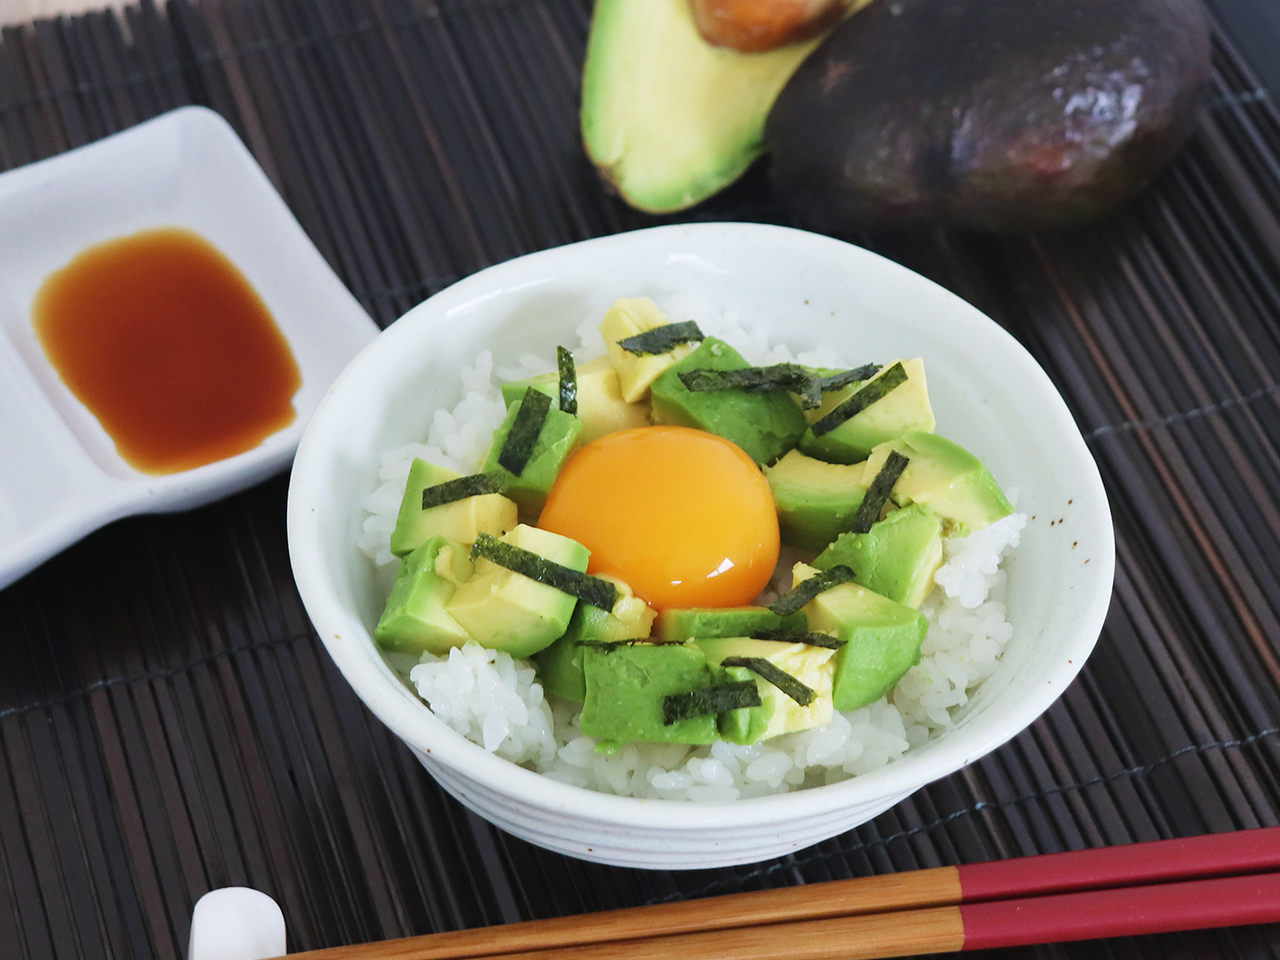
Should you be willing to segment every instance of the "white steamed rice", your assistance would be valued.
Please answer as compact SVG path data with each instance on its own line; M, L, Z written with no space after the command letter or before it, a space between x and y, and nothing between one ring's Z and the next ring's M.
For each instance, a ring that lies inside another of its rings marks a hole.
M951 726L977 686L994 671L1013 631L1005 616L1003 557L1017 545L1027 517L1016 513L969 536L945 541L944 563L935 576L937 586L920 608L930 622L920 662L908 671L888 697L869 706L835 715L826 726L743 747L720 740L708 747L640 743L627 745L613 755L600 754L576 724L580 705L546 698L530 664L472 642L441 657L425 653L417 663L403 657L387 657L443 722L492 753L569 784L625 796L702 801L733 800L829 783L874 770ZM436 410L426 443L407 445L383 454L379 487L362 502L368 514L358 546L377 566L387 592L398 562L388 549L411 460L418 457L469 475L481 467L494 431L506 413L487 350L462 375L463 399L451 410ZM770 347L763 332L742 329L732 311L715 311L705 299L673 296L660 304L670 316L696 320L704 333L726 339L753 365L792 361L814 366L844 366L830 349L792 355L783 345ZM514 380L555 369L554 359L530 355L496 372L500 380ZM581 324L575 358L581 363L604 353L594 315ZM789 580L790 557L783 556L778 581Z

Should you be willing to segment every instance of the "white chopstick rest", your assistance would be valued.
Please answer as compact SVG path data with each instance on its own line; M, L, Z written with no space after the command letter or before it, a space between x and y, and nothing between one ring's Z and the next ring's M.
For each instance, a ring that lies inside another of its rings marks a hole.
M193 911L187 960L265 960L286 954L286 928L282 911L272 897L255 889L244 887L228 887L209 891L198 900Z

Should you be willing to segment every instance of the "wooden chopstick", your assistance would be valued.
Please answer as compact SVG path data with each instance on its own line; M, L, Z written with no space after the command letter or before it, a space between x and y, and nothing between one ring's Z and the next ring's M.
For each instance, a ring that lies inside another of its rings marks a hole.
M593 960L625 955L629 958L765 958L882 957L1007 945L1019 945L1280 920L1280 872L1280 835L1276 827L846 880L415 937L289 955L290 960L452 960L498 957L508 960L550 960L550 949L558 957Z

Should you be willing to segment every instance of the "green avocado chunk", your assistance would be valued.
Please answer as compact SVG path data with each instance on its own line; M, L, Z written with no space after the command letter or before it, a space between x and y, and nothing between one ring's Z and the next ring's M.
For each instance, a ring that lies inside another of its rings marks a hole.
M741 369L750 366L732 346L714 337L707 337L696 350L666 370L651 386L652 415L655 423L681 425L710 432L734 442L759 464L771 464L798 444L807 426L803 413L794 399L787 393L750 393L738 390L691 392L678 377L680 373L700 368L719 370Z
M783 734L812 728L830 722L832 714L832 659L836 651L829 648L739 637L696 640L709 663L719 668L732 680L756 680L761 699L761 706L729 710L719 716L718 728L723 738L734 743L749 744ZM762 658L809 687L815 694L814 701L803 707L781 690L748 668L734 666L722 667L721 662L728 657Z
M850 527L865 494L865 488L861 486L862 466L828 463L805 455L798 450L791 450L771 467L765 467L764 472L774 496L782 539L787 543L813 551L820 551Z
M886 695L909 669L919 661L921 647L929 625L923 613L887 598L856 583L849 582L840 584L819 594L804 608L813 630L834 635L848 642L836 652L832 695L835 710L846 711L868 705ZM797 576L810 575L818 571L798 563Z
M476 561L472 575L460 585L446 604L446 611L472 636L490 648L506 651L513 657L527 657L548 646L565 632L577 602L576 598L556 588L507 569L484 557ZM533 552L553 562L580 572L586 572L590 552L576 541L551 532L521 524L502 537L503 541Z
M607 357L600 357L576 366L578 415L583 425L579 440L584 445L606 434L620 430L648 425L648 404L643 402L629 403L621 395L618 376ZM520 403L527 388L532 387L558 400L559 376L556 371L520 380L501 383L500 389L507 408Z
M503 494L516 502L522 515L533 518L540 512L548 494L565 462L576 447L583 427L581 419L553 407L549 410L530 456L521 474L517 476L499 464L499 457L520 408L520 404L513 404L508 410L502 425L495 431L492 443L483 467L483 472L497 472L503 475Z
M440 536L428 539L405 557L398 572L381 617L373 632L376 643L388 651L419 654L425 651L440 654L455 646L462 646L472 635L446 611L446 604L454 595L457 583L468 578L473 570L466 547Z
M585 680L583 664L583 642L614 643L621 641L647 638L656 613L635 596L628 584L604 574L601 578L613 582L617 588L619 597L611 611L605 611L591 604L580 602L575 609L565 633L550 645L533 656L538 672L539 681L547 693L581 703L585 697Z
M818 41L789 44L764 53L743 53L707 43L699 34L687 0L597 0L591 24L582 83L581 127L587 152L602 177L632 206L655 213L679 210L704 200L740 176L764 150L763 129L771 104L791 74Z
M500 494L483 494L423 509L423 492L428 488L459 478L459 473L417 458L412 462L396 524L389 541L392 554L403 557L432 536L442 536L465 545L472 544L481 532L499 536L513 528L518 521L516 504Z
M909 458L909 463L894 485L891 497L900 504L923 503L932 506L946 522L945 535L965 535L1013 513L1013 509L994 477L979 459L957 444L934 433L916 432L876 446L864 467L863 481L869 484L884 464L890 451L895 450Z
M703 689L711 685L713 675L701 650L690 644L658 644L641 642L614 646L587 646L583 648L585 698L580 720L582 731L589 736L620 742L636 741L693 744L710 744L717 739L717 716L710 715L678 720L671 724L664 724L663 701L666 696Z
M843 564L854 570L858 583L890 599L917 609L933 587L933 576L943 561L941 521L933 507L923 504L916 504L891 512L886 518L875 523L867 533L844 533L819 554L812 565L821 571Z
M663 642L679 642L695 639L750 636L761 631L782 629L801 634L807 630L807 621L803 612L782 617L763 607L743 606L723 608L668 608L659 612L653 626L654 638Z
M892 363L884 365L876 375L869 380L852 384L840 390L824 394L821 406L804 414L810 425L800 443L800 449L810 456L833 463L855 464L865 460L876 445L909 432L932 432L936 424L928 394L923 361L918 359L900 361L908 378L883 396L827 433L817 436L812 425L830 413L868 384L873 384L893 367Z

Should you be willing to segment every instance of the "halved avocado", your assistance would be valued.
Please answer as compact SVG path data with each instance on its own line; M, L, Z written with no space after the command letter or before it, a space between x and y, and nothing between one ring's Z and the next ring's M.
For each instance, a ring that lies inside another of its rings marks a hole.
M581 120L585 149L603 177L630 205L655 214L680 210L702 201L737 179L762 152L764 122L776 97L798 65L820 41L821 37L759 53L744 53L706 43L697 30L688 0L598 0L593 15L584 70Z

